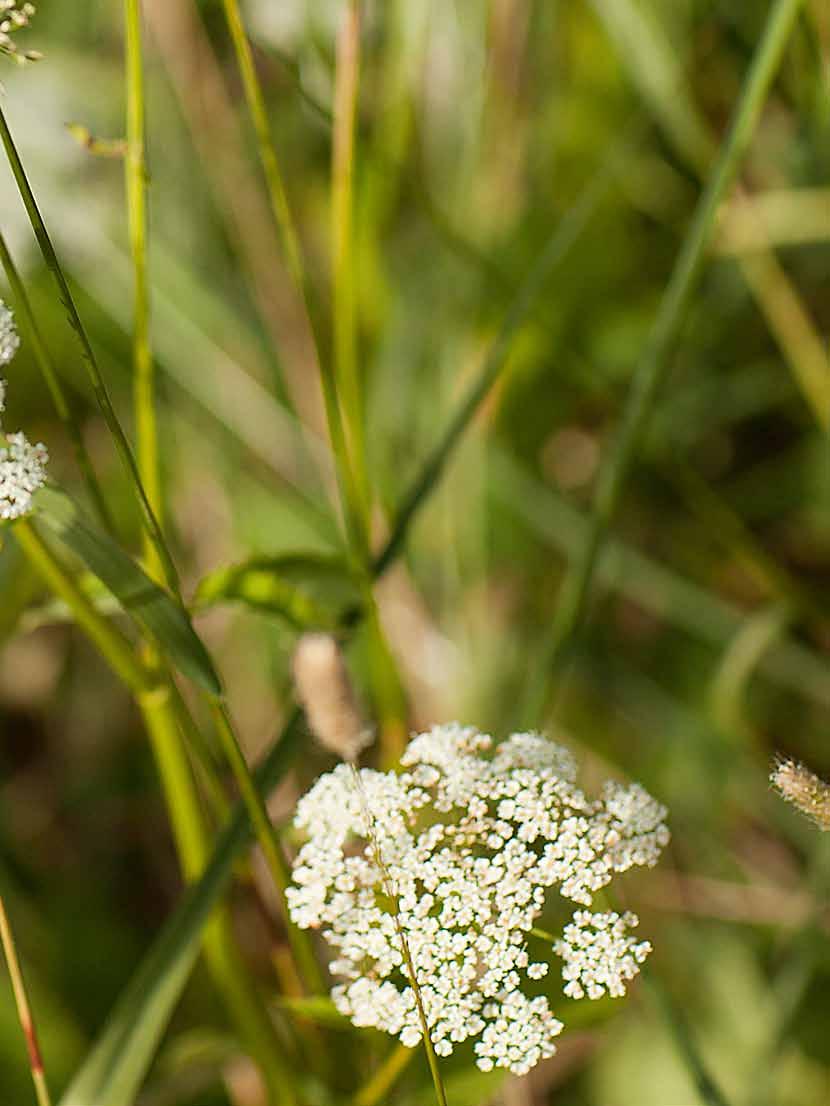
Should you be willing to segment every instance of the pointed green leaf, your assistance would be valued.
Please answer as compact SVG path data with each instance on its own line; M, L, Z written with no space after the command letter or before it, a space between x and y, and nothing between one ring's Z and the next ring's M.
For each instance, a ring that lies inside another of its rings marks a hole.
M49 529L106 587L115 597L123 608L149 633L175 666L211 694L221 694L221 685L209 655L193 628L187 613L179 603L148 577L136 561L108 536L88 522L70 497L52 485L41 489L35 497L35 519Z
M157 1048L194 965L205 925L231 879L234 863L250 842L251 831L245 806L238 802L231 819L217 841L213 855L200 879L187 890L174 913L169 918L113 1010L99 1038L60 1101L59 1106L131 1106L145 1079ZM290 767L299 748L302 731L297 711L254 775L258 789L265 798Z
M359 595L343 557L301 553L269 557L263 556L217 570L203 579L196 591L194 606L198 609L229 601L237 601L262 611L282 616L296 629L333 629L340 625L345 613L355 613L359 606Z

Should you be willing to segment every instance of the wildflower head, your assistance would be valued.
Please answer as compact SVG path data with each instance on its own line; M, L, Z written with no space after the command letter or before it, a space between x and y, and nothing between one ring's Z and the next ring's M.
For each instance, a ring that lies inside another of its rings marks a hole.
M48 455L45 447L41 444L32 445L22 433L4 434L0 427L0 520L13 520L31 510L33 494L46 482ZM20 344L12 312L0 299L0 366L4 366L12 360ZM5 410L6 381L0 377L0 414Z
M830 830L830 785L820 778L803 764L789 758L779 758L774 762L770 778L771 783L780 794L814 822L822 830Z
M330 969L340 980L331 991L335 1005L357 1025L385 1029L411 1048L421 1039L421 1026L400 936L404 935L435 1053L448 1056L456 1045L471 1040L481 1070L503 1067L521 1075L555 1051L554 1039L564 1028L537 984L548 972L545 942L532 933L552 887L565 899L586 908L615 875L637 865L653 865L668 840L664 809L640 787L607 782L600 799L590 799L575 785L576 769L569 752L534 733L518 733L499 743L474 729L453 724L414 736L402 758L400 773L340 766L320 778L297 806L296 825L309 836L296 858L288 902L293 919L300 927L318 927L336 954ZM552 948L564 961L565 994L622 994L651 947L626 936L637 917L578 910Z
M20 341L12 312L1 299L0 301L0 367L4 366L12 360L19 347Z
M36 9L32 3L18 0L0 0L0 54L4 54L21 64L27 61L37 60L42 56L37 51L21 50L13 36L20 30L27 27Z

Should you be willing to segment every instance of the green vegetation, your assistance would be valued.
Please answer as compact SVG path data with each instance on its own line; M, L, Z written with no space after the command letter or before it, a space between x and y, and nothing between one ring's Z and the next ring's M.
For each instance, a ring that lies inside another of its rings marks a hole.
M0 524L0 932L10 977L0 972L0 1081L4 1102L62 1106L486 1106L798 1106L830 1100L830 854L823 833L769 789L769 766L778 753L830 778L830 311L830 18L825 0L581 0L384 0L135 0L47 4L0 38L0 297L15 313L22 347L5 367L7 422L48 445L50 479L27 518ZM396 762L409 732L457 718L499 736L536 726L572 748L590 785L607 775L638 780L668 808L672 843L657 868L624 876L610 908L636 911L654 952L625 1000L563 999L557 959L537 988L567 1025L558 1054L521 1080L478 1070L468 1044L445 1058L350 1023L330 1002L324 941L289 922L283 893L300 839L290 823L297 798L334 762L294 702L290 659L304 630L336 632L375 739L361 762L386 769ZM32 1008L44 1071L20 1034Z

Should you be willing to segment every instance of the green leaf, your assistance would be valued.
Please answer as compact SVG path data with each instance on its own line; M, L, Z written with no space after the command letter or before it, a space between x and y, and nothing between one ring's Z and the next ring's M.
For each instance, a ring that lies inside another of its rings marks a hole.
M222 691L220 682L208 653L192 626L188 614L178 602L148 577L134 559L109 537L88 522L70 497L51 485L41 489L35 497L35 518L45 526L97 576L123 607L153 638L160 648L182 672L211 694L220 695Z
M175 911L169 918L115 1006L100 1036L60 1101L59 1106L131 1106L140 1089L171 1016L196 961L203 929L230 880L236 859L250 843L251 829L244 805L237 803L230 821L218 839L212 857L200 879L187 890ZM299 748L302 731L299 712L295 712L280 738L254 774L259 791L266 797L290 767Z
M259 610L281 616L297 629L333 629L340 625L346 613L355 614L359 607L359 595L344 558L311 553L300 553L272 557L262 556L220 569L205 577L198 586L193 605L198 609L229 601L237 601Z

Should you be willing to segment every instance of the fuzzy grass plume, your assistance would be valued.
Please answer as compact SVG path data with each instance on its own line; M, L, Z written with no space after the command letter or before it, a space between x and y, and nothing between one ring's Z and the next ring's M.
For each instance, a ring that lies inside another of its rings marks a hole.
M770 777L771 783L781 796L808 817L823 831L830 830L830 785L819 777L803 764L790 758L780 757L774 762Z

